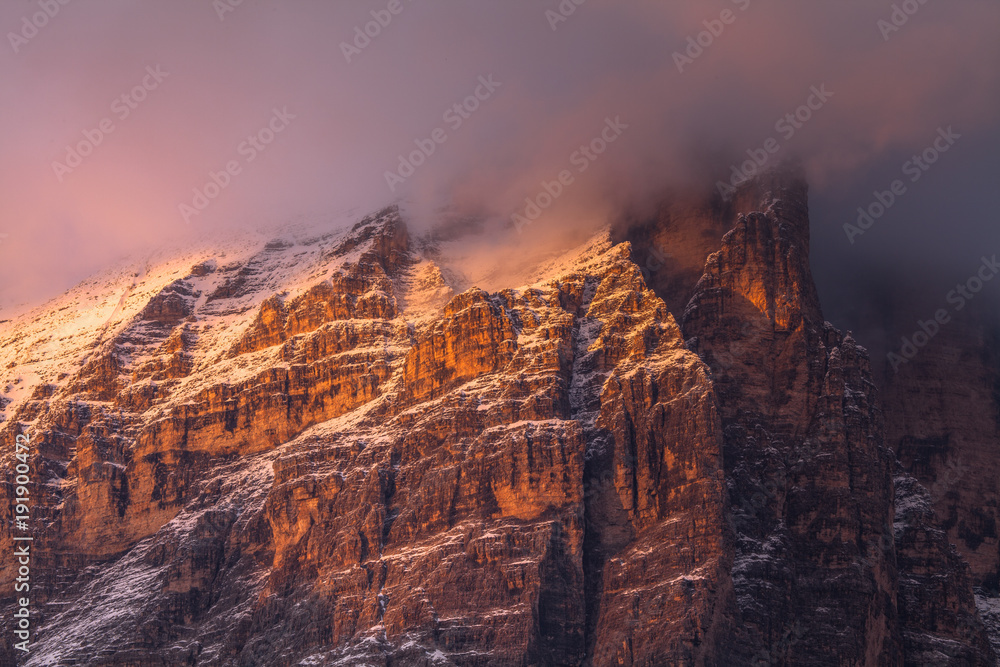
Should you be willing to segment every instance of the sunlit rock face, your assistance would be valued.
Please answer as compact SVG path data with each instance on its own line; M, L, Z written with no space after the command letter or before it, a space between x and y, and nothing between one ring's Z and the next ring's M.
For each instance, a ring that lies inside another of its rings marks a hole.
M461 288L437 254L424 255L395 209L387 209L335 234L289 236L158 260L93 280L0 331L6 453L20 431L31 433L36 550L33 573L34 647L22 664L151 665L781 665L994 664L965 565L949 545L917 481L895 465L864 348L823 321L809 269L806 187L795 175L780 175L743 190L732 203L712 203L595 238L539 270L528 284L492 292ZM2 548L11 549L11 484L4 485ZM16 571L7 559L0 574L1 603L10 605ZM655 248L667 249L655 272L643 258Z

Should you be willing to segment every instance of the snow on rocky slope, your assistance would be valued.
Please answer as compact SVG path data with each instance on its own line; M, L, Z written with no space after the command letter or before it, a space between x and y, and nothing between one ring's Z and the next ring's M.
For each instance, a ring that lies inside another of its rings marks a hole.
M895 598L909 574L895 570L900 535L910 562L945 562L944 590L969 585L928 514L913 514L894 537L892 472L864 350L822 321L808 269L808 220L801 191L795 186L760 193L747 208L705 264L702 279L665 280L675 292L666 301L635 258L645 250L604 233L524 274L523 285L477 287L411 238L397 208L385 209L340 232L290 232L278 238L248 238L137 262L89 280L48 304L0 327L5 451L22 430L34 440L32 524L39 544L33 571L34 643L26 665L221 665L823 664L832 649L848 664L900 664L911 650L942 647L972 664L989 664L992 655L970 593ZM12 604L13 565L2 563L0 604ZM933 626L935 605L959 599L948 626ZM9 554L13 531L9 509L0 539Z

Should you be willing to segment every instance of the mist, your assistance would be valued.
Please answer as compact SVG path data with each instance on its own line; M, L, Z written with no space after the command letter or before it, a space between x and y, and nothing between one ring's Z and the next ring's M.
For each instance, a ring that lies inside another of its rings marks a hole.
M990 0L806 3L783 0L728 0L658 4L604 0L480 1L234 1L21 0L0 6L0 26L6 35L0 67L5 97L0 112L0 304L9 308L50 298L110 263L154 248L187 243L202 236L312 219L319 225L351 211L358 216L399 201L417 230L429 230L446 220L467 219L489 234L490 247L520 254L567 246L607 223L621 208L650 202L667 188L715 192L748 164L762 169L791 157L802 161L811 185L813 265L828 317L840 326L858 326L885 290L919 289L932 302L979 265L981 255L1000 251L994 208L1000 150L1000 5ZM898 179L906 186L862 234L847 229ZM942 131L956 139L925 168L903 167L933 146Z

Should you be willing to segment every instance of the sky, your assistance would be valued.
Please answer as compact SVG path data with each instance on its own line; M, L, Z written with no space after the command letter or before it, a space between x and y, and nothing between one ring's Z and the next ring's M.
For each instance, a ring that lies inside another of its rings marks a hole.
M830 4L787 0L720 0L656 3L634 0L338 0L7 0L0 10L0 309L43 301L120 259L210 234L371 210L402 200L417 227L430 228L447 215L472 216L513 233L512 216L532 213L527 201L554 195L539 217L516 232L520 245L547 244L597 229L622 208L650 198L667 187L711 191L755 157L765 168L787 158L801 159L810 180L814 269L828 317L841 327L856 324L886 285L924 292L932 302L978 269L982 255L1000 252L996 199L1000 167L1000 4L994 0L843 0ZM885 209L861 234L850 232L862 209L878 212L880 197Z

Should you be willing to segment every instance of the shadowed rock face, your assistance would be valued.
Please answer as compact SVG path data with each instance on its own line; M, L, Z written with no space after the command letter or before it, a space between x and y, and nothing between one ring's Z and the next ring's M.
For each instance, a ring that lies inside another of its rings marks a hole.
M913 665L958 664L982 664L990 649L987 638L976 618L976 606L969 569L954 547L948 543L945 531L937 527L930 495L915 479L899 468L896 479L896 512L895 530L900 577L898 595L907 661Z
M23 664L152 665L848 665L923 664L994 664L964 566L925 507L918 482L899 470L897 487L865 351L823 321L808 265L806 185L784 174L746 189L731 204L689 208L684 222L634 226L630 244L600 235L535 284L490 294L477 288L455 295L434 263L418 254L394 208L367 218L344 235L272 242L237 259L191 261L183 277L156 271L128 293L143 301L81 348L81 363L8 406L2 434L10 452L17 432L31 433L37 559L33 563L34 645ZM686 265L651 272L638 261L656 243L667 244ZM26 320L0 347L18 352L33 335ZM4 560L0 591L9 596L16 570ZM718 236L690 235L701 215ZM9 550L13 531L7 514L0 541ZM14 489L0 486L8 514ZM894 501L908 507L894 527Z
M937 516L949 538L969 564L976 584L995 595L1000 594L997 581L1000 574L1000 391L1000 333L972 312L945 326L911 362L901 365L898 374L887 368L885 398L888 412L887 427L889 437L902 463L929 489Z
M996 652L1000 647L1000 539L1000 366L1000 334L984 315L996 316L986 311L970 309L945 325L911 362L899 365L898 373L888 366L883 384L887 418L887 440L892 444L901 464L926 490L923 510L932 520L939 540L949 542L975 591ZM896 311L897 331L913 326L919 316L908 318ZM952 604L937 614L938 623L950 623ZM950 602L960 592L949 589L947 598ZM934 601L941 608L941 596ZM936 571L928 565L924 572Z
M899 474L907 495L900 499L892 481L893 460L866 352L823 320L808 264L808 223L806 186L795 174L777 172L745 187L730 203L688 204L687 210L700 211L679 227L671 210L658 214L664 223L647 222L643 229L657 231L645 238L630 230L622 235L632 241L636 259L687 236L690 228L713 229L733 208L749 210L723 238L719 251L709 256L699 283L681 282L668 257L662 270L649 272L656 292L686 288L682 325L689 346L710 365L725 436L724 457L736 541L733 576L740 612L738 639L743 659L766 664L995 664L975 603L966 569L928 512L914 514L894 527L893 501L907 504L920 485L902 469Z

